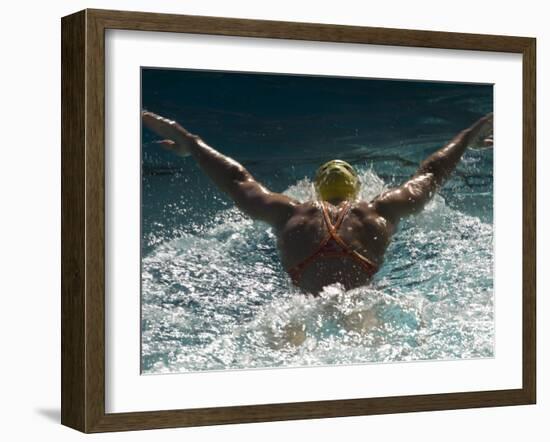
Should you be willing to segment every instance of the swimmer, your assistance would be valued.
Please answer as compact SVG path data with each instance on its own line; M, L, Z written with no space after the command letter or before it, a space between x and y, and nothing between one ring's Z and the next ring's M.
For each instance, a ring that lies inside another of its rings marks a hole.
M217 151L199 137L190 133L176 122L144 110L142 117L144 125L162 138L159 144L181 156L191 155L202 170L222 192L229 196L242 212L253 219L263 221L271 226L276 236L280 258L294 285L311 294L317 294L327 285L339 283L347 290L368 284L383 262L384 254L401 220L422 210L455 169L467 148L492 144L493 115L489 114L455 136L450 142L423 161L414 175L399 187L385 191L370 201L358 200L361 183L354 168L343 160L333 160L324 164L317 170L314 183L317 200L301 203L288 196L271 191L257 181L241 164Z

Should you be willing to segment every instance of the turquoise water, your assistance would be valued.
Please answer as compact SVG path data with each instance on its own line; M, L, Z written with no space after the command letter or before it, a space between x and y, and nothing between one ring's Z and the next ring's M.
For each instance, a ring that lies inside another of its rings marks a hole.
M389 248L385 263L371 285L346 292L338 285L326 287L319 297L305 296L292 286L279 261L273 233L267 225L247 219L207 181L190 158L176 158L158 150L151 133L143 132L142 215L142 371L147 374L191 371L493 357L494 334L493 297L492 149L468 151L454 176L421 214L403 221ZM492 108L492 86L265 76L173 71L143 70L143 107L175 119L223 152L243 163L254 175L272 189L304 201L312 198L310 178L321 163L336 156L350 161L359 171L363 185L362 198L369 199L410 176L421 160Z

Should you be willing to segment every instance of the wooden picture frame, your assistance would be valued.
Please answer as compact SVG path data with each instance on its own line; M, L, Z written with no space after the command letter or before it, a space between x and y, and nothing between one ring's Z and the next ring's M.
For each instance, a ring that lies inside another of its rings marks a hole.
M536 403L536 235L535 67L536 42L533 38L332 25L98 10L85 10L62 18L62 322L62 424L84 432L98 432L301 419L528 404ZM105 413L105 406L105 82L105 29L134 30L298 40L517 53L522 55L523 77L523 315L522 357L523 383L519 389L289 403L122 413Z

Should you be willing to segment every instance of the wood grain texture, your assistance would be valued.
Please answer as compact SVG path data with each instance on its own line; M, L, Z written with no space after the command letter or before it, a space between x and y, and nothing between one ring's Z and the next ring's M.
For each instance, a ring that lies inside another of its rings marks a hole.
M84 432L114 431L344 416L527 404L534 403L536 398L535 307L536 257L534 253L536 238L535 200L536 196L535 115L535 40L531 38L329 25L97 10L86 10L64 18L62 22L62 367L62 423ZM523 157L523 385L521 389L345 400L110 414L105 412L105 116L105 29L120 29L319 41L523 53L523 110L524 114Z
M61 399L61 423L82 430L85 426L85 406L86 402L84 377L86 352L85 339L85 246L85 227L84 223L85 207L84 181L85 175L84 147L85 143L85 89L84 34L85 12L80 12L62 19L62 100L61 137L62 145L61 168L61 225L62 243L61 254L62 258L61 269L62 288L61 305L61 352L62 356L61 367L62 384Z
M103 417L105 413L105 83L105 67L104 28L101 21L95 19L86 11L86 76L86 176L85 185L86 207L86 323L86 344L87 348L86 373L87 400L86 407L86 431L91 431Z
M364 399L307 402L196 409L107 414L92 431L97 432L140 430L155 428L164 428L275 421L305 419L332 418L338 417L441 410L530 404L522 389L512 390L407 396Z
M106 29L118 29L220 35L227 35L249 37L351 43L453 49L508 52L521 52L528 43L529 38L478 34L442 32L399 29L291 22L180 15L121 11L88 10L96 19L101 21Z
M535 39L531 39L523 51L523 187L523 339L523 388L530 399L531 403L536 403L536 43Z

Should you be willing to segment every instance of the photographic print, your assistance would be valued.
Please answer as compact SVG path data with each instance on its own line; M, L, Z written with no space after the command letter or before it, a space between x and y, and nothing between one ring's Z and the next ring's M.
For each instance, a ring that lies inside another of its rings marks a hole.
M493 85L485 84L148 68L141 70L141 365L143 374L381 363L486 358L494 357L493 226Z
M525 37L260 20L88 9L63 17L61 23L61 239L61 424L88 433L534 404L536 399L536 39ZM503 153L494 157L494 142Z

